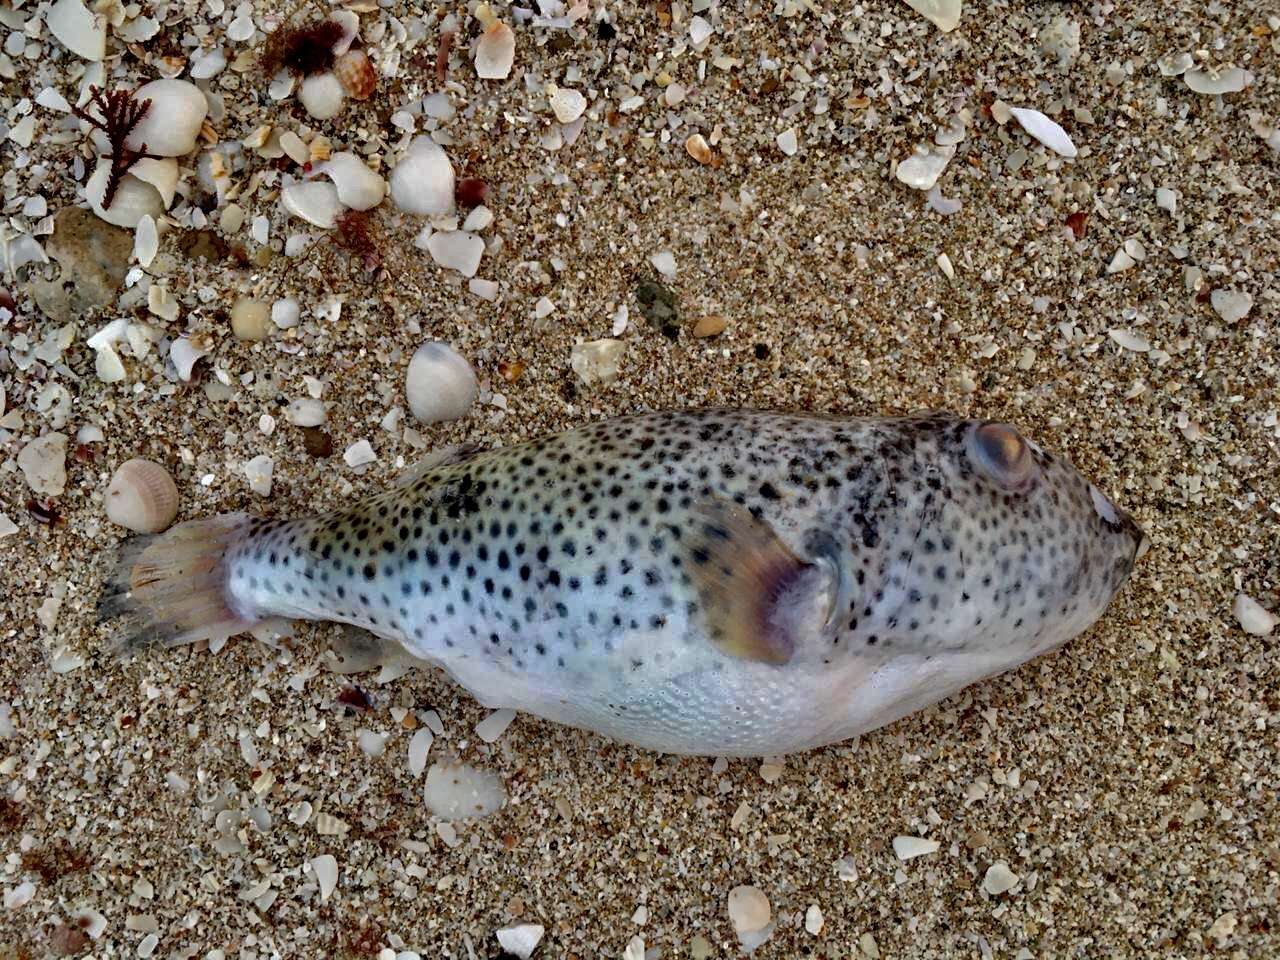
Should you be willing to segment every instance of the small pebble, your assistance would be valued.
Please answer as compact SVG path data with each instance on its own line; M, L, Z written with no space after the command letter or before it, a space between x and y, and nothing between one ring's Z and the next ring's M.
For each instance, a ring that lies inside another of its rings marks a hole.
M272 488L272 480L274 463L271 457L264 455L258 455L245 464L245 471L251 491L261 496L269 496Z
M692 332L695 337L706 338L716 336L723 332L727 325L727 318L722 315L712 314L699 318L693 328Z
M819 906L815 904L808 906L805 915L805 928L808 933L815 936L819 934L823 928L824 924L824 916Z
M1269 636L1280 620L1258 602L1244 593L1240 593L1236 597L1233 606L1233 612L1242 628L1246 633L1257 636Z

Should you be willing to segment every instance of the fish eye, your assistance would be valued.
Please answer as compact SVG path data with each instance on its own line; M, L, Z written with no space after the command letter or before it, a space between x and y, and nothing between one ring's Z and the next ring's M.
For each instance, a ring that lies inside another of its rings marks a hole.
M972 449L974 460L982 471L1000 487L1011 490L1020 490L1026 487L1035 474L1036 464L1029 445L1015 428L1007 424L989 421L977 427L972 436Z

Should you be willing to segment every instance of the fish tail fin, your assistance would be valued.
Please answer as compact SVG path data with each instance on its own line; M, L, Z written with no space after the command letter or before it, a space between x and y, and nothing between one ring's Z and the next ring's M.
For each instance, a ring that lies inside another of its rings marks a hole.
M116 567L108 581L98 605L98 622L113 621L108 645L123 657L154 645L173 646L202 641L218 644L253 627L259 618L236 608L229 594L226 555L246 534L253 517L242 512L182 523L159 535L133 537L121 546Z

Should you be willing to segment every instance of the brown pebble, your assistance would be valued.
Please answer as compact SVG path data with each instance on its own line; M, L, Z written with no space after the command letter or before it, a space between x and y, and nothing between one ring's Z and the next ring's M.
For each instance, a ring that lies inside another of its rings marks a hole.
M501 361L498 365L498 370L500 374L507 383L513 383L518 380L524 371L525 367L523 362L517 360L515 361Z
M328 433L316 427L303 428L303 436L304 448L309 455L318 458L326 458L332 455L334 449L332 439Z
M58 925L52 932L50 936L50 945L55 955L60 956L74 956L84 951L89 943L89 936L82 930L64 923Z
M704 338L716 336L725 330L727 323L727 318L722 315L713 314L704 316L698 319L693 328L692 332L695 337Z
M466 209L471 209L485 202L488 191L488 185L483 179L471 177L460 180L457 184L455 190L455 199L458 205Z

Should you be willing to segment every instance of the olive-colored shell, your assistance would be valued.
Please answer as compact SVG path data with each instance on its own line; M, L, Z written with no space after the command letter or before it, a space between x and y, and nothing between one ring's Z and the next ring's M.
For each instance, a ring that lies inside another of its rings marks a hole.
M361 50L350 50L336 58L332 71L337 77L348 95L354 100L367 100L374 91L377 78L375 70L368 56Z
M144 459L136 458L126 461L117 468L108 486L104 502L106 514L112 522L138 533L159 533L168 527L177 515L180 496L173 480L163 465Z

